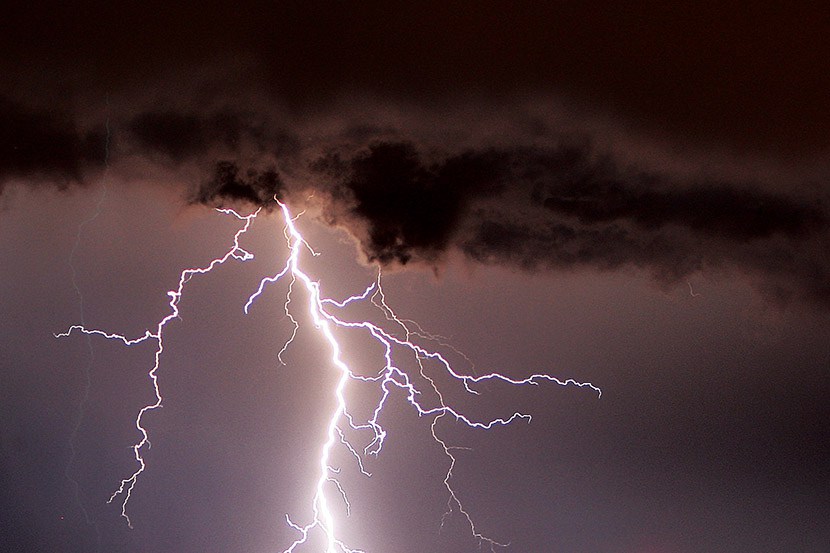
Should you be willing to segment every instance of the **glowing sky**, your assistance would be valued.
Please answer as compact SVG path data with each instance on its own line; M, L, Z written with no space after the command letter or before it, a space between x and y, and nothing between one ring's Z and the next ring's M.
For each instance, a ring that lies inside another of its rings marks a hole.
M320 257L308 257L309 270L331 298L362 292L382 263L387 300L397 313L444 337L476 366L451 353L466 371L501 371L517 379L539 372L596 383L604 392L548 385L518 389L488 382L473 399L455 389L450 399L478 419L528 412L534 420L484 432L442 421L442 436L459 448L454 484L480 531L520 552L655 553L825 551L830 543L830 438L826 402L830 386L830 248L826 100L826 15L795 7L778 11L732 6L682 9L520 2L510 9L491 1L462 6L384 3L354 7L313 2L300 9L250 4L244 9L119 8L84 4L50 11L16 4L0 46L0 275L0 543L18 552L177 552L283 551L297 536L283 517L306 523L336 377L319 334L301 331L280 364L277 356L293 330L283 311L285 284L263 296L247 316L242 308L262 277L278 271L286 252L273 194L306 213L297 223ZM479 549L461 517L444 524L446 457L429 436L429 425L395 392L385 418L388 440L366 479L343 452L337 454L353 513L336 512L347 543L368 552L465 552ZM171 323L159 372L164 406L145 417L152 445L129 507L133 530L105 500L134 469L135 413L154 398L147 375L154 348L52 335L78 323L139 337L169 311L166 295L184 267L202 265L227 251L240 222L211 208L228 205L247 213L266 206L241 245L255 257L191 279L181 302L181 318ZM346 333L346 356L365 367L376 363L377 345Z

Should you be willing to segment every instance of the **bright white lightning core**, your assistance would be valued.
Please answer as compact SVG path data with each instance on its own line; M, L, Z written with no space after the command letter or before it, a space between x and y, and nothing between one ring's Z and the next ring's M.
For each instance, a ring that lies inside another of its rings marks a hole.
M485 381L494 381L509 385L537 385L541 382L588 387L600 395L600 389L590 383L564 380L542 373L516 379L497 373L472 376L457 371L442 353L423 347L419 342L440 342L437 338L424 332L416 323L399 317L388 305L382 289L380 271L376 280L361 293L341 301L323 297L319 282L312 279L301 267L301 258L304 251L317 255L298 230L287 205L277 200L285 225L283 231L290 252L280 271L262 279L258 288L249 298L244 307L246 314L269 285L282 279L290 279L284 306L286 315L295 327L279 354L279 361L301 327L293 314L292 291L297 283L304 288L308 296L307 309L313 323L331 353L331 364L339 378L332 394L336 403L327 423L325 442L321 446L316 485L313 491L310 516L306 524L297 524L287 515L287 523L298 532L298 538L282 553L293 553L309 542L313 533L320 532L326 545L325 553L363 553L345 544L338 536L337 525L328 496L335 491L345 504L347 515L350 508L344 488L337 478L339 470L330 464L335 448L342 447L352 455L361 473L369 475L364 466L365 457L381 453L387 434L379 420L393 388L404 390L408 402L421 416L430 417L432 437L447 457L448 467L443 483L447 491L447 510L440 525L455 512L463 516L473 536L491 549L507 545L486 536L479 531L452 485L453 470L456 464L453 446L447 444L437 433L436 426L442 417L451 417L472 428L487 429L522 419L530 422L531 415L518 412L490 420L473 420L446 403L436 380L425 371L425 361L437 365L451 378L459 382L469 394L477 394L476 385ZM142 423L144 414L161 406L162 398L157 376L164 348L163 335L166 325L179 316L179 303L185 286L194 275L207 273L232 258L241 261L251 260L254 256L240 246L240 239L247 232L261 210L245 217L230 209L219 209L222 213L236 217L245 224L235 233L232 246L223 256L213 260L203 268L190 268L182 271L176 288L168 292L170 312L156 324L155 330L136 338L75 325L55 337L66 337L76 332L117 340L129 346L148 341L157 343L153 365L148 374L152 382L156 400L139 410L135 423L141 438L132 448L138 467L132 475L122 481L109 502L122 495L121 513L131 527L126 507L139 477L147 467L141 453L150 436ZM363 331L382 347L384 363L380 370L369 376L352 369L343 359L339 342L334 332L336 328ZM347 388L351 381L377 386L381 395L365 421L350 413ZM368 320L348 320L339 315L348 305L369 301L395 330L389 330ZM419 368L415 375L401 367L395 360L402 354L409 354ZM369 436L361 449L352 444L352 434ZM430 393L424 394L424 385L428 386Z

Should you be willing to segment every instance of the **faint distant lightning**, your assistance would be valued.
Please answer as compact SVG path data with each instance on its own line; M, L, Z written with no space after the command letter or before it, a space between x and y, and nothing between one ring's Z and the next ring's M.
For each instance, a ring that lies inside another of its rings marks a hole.
M96 521L91 517L82 500L79 482L72 476L71 471L77 453L75 443L85 415L86 407L92 385L90 373L95 358L94 349L90 337L86 335L87 361L82 370L84 378L82 392L77 407L71 432L68 440L70 453L64 471L64 475L71 484L74 492L76 502L80 509L87 525L92 527L96 536L96 551L100 551L101 543L101 535ZM111 134L110 121L108 116L105 121L104 162L104 168L101 191L96 203L92 214L78 225L74 242L68 258L68 263L70 270L70 280L78 300L80 324L85 326L85 304L84 297L78 282L75 259L81 244L85 227L94 222L100 215L102 206L107 194L107 179L109 167ZM106 103L109 109L109 98L107 94Z
M294 310L294 288L298 283L308 296L307 312L331 353L331 363L337 374L337 382L332 391L334 406L329 417L317 464L318 473L311 503L311 516L306 524L297 524L286 514L287 524L299 535L282 553L293 553L308 543L313 532L324 537L326 553L363 553L345 544L339 535L329 496L333 491L343 500L347 515L351 508L344 488L338 479L340 469L331 465L334 449L341 445L355 460L360 472L369 475L364 463L366 456L377 456L382 450L387 434L379 419L392 390L396 388L403 390L407 400L420 416L432 417L430 429L433 438L448 458L448 468L443 482L448 492L447 510L441 520L441 526L456 511L463 515L473 536L491 548L508 545L485 536L477 528L452 485L453 471L457 461L453 452L462 448L451 446L438 435L437 424L443 417L451 417L472 428L488 429L521 419L530 422L531 415L518 412L484 421L470 418L447 403L438 380L448 378L462 386L467 393L478 395L477 384L490 381L511 385L537 385L541 382L588 387L601 394L600 389L590 383L558 378L541 372L518 380L496 372L480 375L463 374L455 369L443 354L418 344L415 339L446 345L441 337L428 334L417 323L399 317L386 301L380 276L361 292L341 301L323 297L319 282L312 279L301 267L301 255L304 249L314 256L318 255L305 240L295 225L296 219L285 204L275 198L284 222L283 233L289 252L280 270L273 275L262 278L256 291L250 295L243 308L246 314L269 285L286 278L289 282L283 308L294 328L277 356L284 365L283 356L302 328ZM231 210L219 210L246 222L235 235L233 245L223 257L215 259L206 267L181 271L177 288L168 292L170 313L157 324L155 332L146 331L142 337L129 339L122 335L75 325L56 337L67 337L74 331L121 341L126 345L134 345L149 340L157 341L154 363L148 374L152 381L156 400L139 411L135 422L142 439L132 447L139 467L129 478L124 479L109 501L123 493L122 514L130 522L125 510L137 478L146 468L140 451L150 440L142 422L143 414L159 407L162 401L157 375L163 350L163 331L167 324L179 314L178 304L185 285L193 275L206 273L233 257L244 262L254 256L239 245L240 238L249 228L259 211L244 217ZM344 328L363 331L377 342L383 351L381 368L370 375L355 370L344 361L336 333ZM381 395L362 420L350 412L347 391L349 384L375 386ZM382 313L386 324L382 326L366 319L347 320L342 314L350 305L367 302ZM404 354L415 361L418 370L407 371L402 363ZM362 449L352 444L357 435L366 435ZM439 374L430 374L437 368Z
M169 299L170 313L157 323L155 333L147 330L144 335L137 338L128 338L121 334L95 329L88 329L83 325L73 325L66 332L55 334L56 338L66 337L76 331L88 336L97 335L108 339L120 341L129 347L150 340L156 340L157 348L154 355L154 364L147 374L151 380L156 401L141 408L136 416L135 425L141 435L141 439L132 446L135 459L139 466L132 475L121 481L120 485L107 502L113 502L122 493L124 497L120 512L132 529L132 524L126 510L127 504L139 476L145 470L146 465L141 453L143 447L150 444L148 432L141 423L145 413L156 409L162 405L162 397L159 386L157 373L164 348L163 333L168 323L179 316L179 304L185 284L196 274L205 274L232 258L242 261L252 260L253 255L239 246L239 239L249 228L259 211L247 216L242 216L230 209L219 209L220 212L231 215L246 222L235 234L232 247L221 257L213 260L204 268L190 268L182 271L176 288L167 292Z
M702 295L700 294L695 292L690 281L689 280L685 281L687 282L689 288L689 292L691 297L699 297Z

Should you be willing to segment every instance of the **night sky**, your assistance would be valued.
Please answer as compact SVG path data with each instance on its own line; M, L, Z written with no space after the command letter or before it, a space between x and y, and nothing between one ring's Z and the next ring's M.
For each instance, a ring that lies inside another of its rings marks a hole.
M307 269L329 297L340 299L362 292L381 269L387 303L438 339L421 338L425 347L442 349L465 375L499 371L518 380L537 372L594 383L603 395L576 386L481 384L476 397L441 376L448 402L477 420L530 412L534 418L484 432L444 418L435 425L439 436L457 449L452 485L480 532L518 553L761 553L830 552L830 188L830 55L830 11L804 2L771 9L750 3L480 2L328 2L193 6L13 2L4 10L0 46L0 535L3 551L87 553L281 552L298 536L284 518L309 523L317 463L337 376L304 308L296 310L300 331L280 364L278 354L294 328L283 311L288 282L276 283L245 315L242 308L262 277L278 272L288 254L275 196L302 215L296 223L318 255L302 254ZM447 457L430 436L431 417L419 417L399 388L391 393L381 421L389 433L380 456L366 458L367 479L342 447L333 458L352 509L348 518L334 486L328 492L340 533L350 546L371 553L486 551L457 512L445 520ZM141 337L169 312L168 295L185 267L203 266L228 251L241 222L212 208L250 212L264 208L240 244L254 259L228 262L187 282L177 318L168 325L158 374L164 405L143 418L153 446L142 450L147 463L127 507L132 530L108 497L137 468L130 448L140 437L134 423L137 411L152 400L153 343L130 347L95 336L53 337L75 324ZM381 349L363 336L343 331L344 356L362 372L377 371ZM364 306L349 312L392 328L381 312ZM373 392L354 389L355 413L366 409ZM297 552L325 550L319 540Z

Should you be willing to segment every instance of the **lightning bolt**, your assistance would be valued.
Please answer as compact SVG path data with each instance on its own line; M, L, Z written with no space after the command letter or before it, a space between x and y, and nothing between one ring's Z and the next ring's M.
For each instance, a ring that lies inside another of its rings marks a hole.
M119 341L128 346L132 346L149 341L156 341L154 364L147 374L151 381L155 397L155 401L142 407L136 416L135 425L141 437L132 447L133 453L138 467L129 477L122 480L119 486L109 498L108 503L112 503L118 496L122 496L121 513L131 529L132 524L126 509L134 487L139 476L144 472L146 465L141 453L143 448L150 445L148 430L143 425L143 418L145 414L162 406L162 397L157 374L164 349L164 331L169 323L179 316L179 304L185 286L194 276L208 273L218 266L233 258L240 261L246 261L253 258L253 254L241 248L239 242L242 235L247 232L260 210L248 216L242 216L230 209L219 209L220 212L234 216L244 222L244 226L235 233L232 247L221 257L213 259L206 267L185 269L180 274L177 287L168 292L170 312L157 323L154 331L146 330L144 335L134 338L129 338L122 334L112 333L98 329L89 329L82 325L73 325L66 332L55 334L56 339L67 337L76 331L89 336L101 336L107 339Z
M590 383L559 379L547 374L535 374L523 379L514 379L499 373L473 376L459 373L440 352L427 349L415 342L413 336L442 343L441 338L424 332L415 322L400 318L387 303L381 283L381 275L360 294L338 301L322 296L319 284L300 268L300 256L305 249L317 256L301 235L286 204L278 201L285 223L284 233L290 253L282 269L275 275L263 278L258 289L249 298L244 308L246 313L268 285L287 277L291 279L285 305L286 314L294 324L294 331L280 353L286 350L296 335L297 323L291 312L291 292L296 283L302 284L308 296L308 311L314 324L331 351L331 364L340 374L333 394L336 402L327 424L326 440L322 446L318 464L319 473L312 502L312 518L306 525L298 525L286 516L287 523L300 535L283 553L292 553L309 539L311 531L319 528L326 540L326 553L357 553L338 538L326 490L330 482L345 500L347 511L350 507L343 488L337 477L339 470L331 466L330 461L334 447L342 444L356 460L360 471L367 475L361 455L347 438L343 425L347 425L351 431L370 433L362 454L376 456L381 452L387 433L378 420L393 387L405 390L408 403L417 410L419 416L433 417L430 427L432 436L450 462L444 481L448 494L447 510L441 524L456 510L463 515L474 537L491 547L508 545L490 538L479 532L451 484L453 473L457 460L453 453L455 449L437 435L437 424L443 417L451 417L473 428L486 429L523 419L530 422L530 414L515 412L506 417L483 421L473 420L446 403L435 379L426 373L425 361L436 363L448 375L462 384L467 392L478 395L475 385L487 381L498 381L512 385L537 385L541 381L588 387L601 394L600 389ZM341 353L342 349L333 332L335 328L364 330L383 347L385 364L377 374L368 376L355 371L344 362ZM347 385L353 382L377 384L382 393L368 420L359 421L349 412L345 393ZM392 332L367 320L349 321L339 317L336 313L353 303L368 300L382 312L386 320L394 324L399 332ZM432 390L437 400L429 404L419 399L423 394L416 383L416 377L403 370L395 360L397 351L407 352L414 357L419 368L418 375Z
M302 255L305 250L313 256L319 255L305 240L296 225L297 216L292 215L287 205L275 198L284 222L282 233L289 252L278 272L262 279L243 307L246 315L270 285L287 278L289 282L283 308L294 328L277 356L284 365L283 355L291 346L300 329L293 292L298 285L308 298L305 308L316 330L330 352L331 367L336 371L337 382L332 391L334 406L327 420L325 437L317 463L317 476L311 499L310 517L301 525L286 515L286 523L297 532L297 537L282 553L294 553L309 543L313 534L322 535L326 553L364 553L349 546L340 538L331 496L335 493L343 501L347 516L351 508L345 489L338 477L340 470L331 463L336 448L342 447L350 454L362 474L369 476L365 461L381 453L387 436L380 419L392 391L399 388L420 417L431 418L430 433L448 460L443 483L447 491L447 509L441 519L441 528L456 511L463 517L473 537L492 550L509 545L489 537L479 531L452 484L453 472L458 460L453 452L463 448L450 445L438 432L439 422L445 418L453 419L471 428L484 430L522 420L530 423L531 415L518 411L488 420L470 418L446 401L441 382L445 378L461 386L466 393L479 396L478 385L489 382L513 386L538 385L543 382L589 388L601 396L601 390L592 384L540 373L517 379L495 372L479 375L462 373L440 351L426 347L422 343L431 342L453 350L442 337L427 333L416 322L400 317L389 305L383 290L380 269L375 280L359 293L340 301L323 296L320 284L301 268ZM142 438L132 447L138 468L113 494L110 501L123 494L122 515L130 523L126 508L137 479L146 467L140 451L150 442L147 431L142 425L142 415L161 406L162 399L156 375L163 350L163 332L167 324L178 316L178 305L185 285L195 274L203 274L233 258L244 262L254 256L239 246L240 240L260 211L244 216L225 208L220 211L246 222L234 237L233 245L225 254L205 267L182 271L177 288L168 292L170 313L156 325L156 330L134 339L76 324L56 337L65 337L75 332L118 340L129 346L150 340L156 340L155 362L148 374L152 381L156 400L139 411L135 422ZM369 374L353 369L345 360L336 334L346 330L360 331L373 339L383 350L381 368ZM349 410L348 387L369 385L377 389L380 398L367 410L368 416L360 418ZM349 320L344 315L350 306L366 302L383 315L386 324L378 324L366 319ZM406 370L403 359L414 360L418 370ZM362 447L353 445L362 436Z

